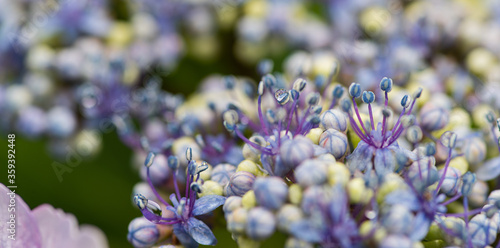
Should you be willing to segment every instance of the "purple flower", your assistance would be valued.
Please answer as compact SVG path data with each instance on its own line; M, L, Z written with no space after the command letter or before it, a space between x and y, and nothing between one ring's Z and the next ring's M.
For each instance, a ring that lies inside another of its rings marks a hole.
M349 88L349 92L352 98L352 104L354 107L354 112L361 126L356 123L351 110L351 102L345 99L342 105L342 109L348 114L352 129L359 136L361 140L351 155L347 156L347 164L351 170L361 170L368 174L373 168L378 175L384 175L395 170L397 161L396 154L403 154L410 158L415 158L410 152L403 148L399 147L396 141L407 127L412 123L413 117L411 113L416 100L420 97L422 89L420 89L414 94L414 98L411 102L409 95L405 95L401 101L401 106L404 108L392 130L388 130L388 118L391 114L388 108L388 94L392 89L392 80L388 78L383 78L380 83L380 88L385 94L385 104L382 112L383 116L383 121L378 123L376 129L375 126L371 104L376 100L372 92L365 92L361 95L361 89L359 84L353 83ZM361 119L355 99L362 96L362 100L368 105L370 120L370 126L365 127L365 122ZM371 162L374 157L374 163Z
M71 214L66 213L59 209L54 209L51 205L45 204L39 206L32 210L26 204L19 195L17 195L2 184L0 184L0 205L6 207L5 211L0 211L0 226L3 235L0 238L0 247L19 247L42 248L65 248L69 247L82 248L94 247L97 248L107 248L108 246L106 238L103 232L99 229L93 226L87 225L83 225L79 227L76 218ZM11 218L11 215L15 215L15 240L10 239L8 235L13 234L9 231ZM11 199L15 199L15 211L8 212L8 207L11 202Z
M169 167L174 171L173 176L173 182L176 192L170 195L170 200L172 204L170 204L161 197L155 189L151 180L149 167L153 164L154 154L150 153L145 161L147 178L148 183L159 201L166 206L166 209L174 213L174 217L166 218L162 216L162 207L154 201L150 200L139 194L134 197L134 201L141 211L146 219L156 224L169 225L173 225L173 232L183 245L187 247L196 247L200 244L205 245L214 245L218 242L209 227L203 222L194 217L209 213L224 203L226 198L222 196L214 195L209 195L196 199L196 195L201 192L201 185L197 182L200 178L200 173L207 169L208 165L204 162L199 165L192 159L193 156L192 151L189 147L186 151L186 158L188 161L188 172L185 193L185 197L181 197L180 191L177 183L176 174L178 173L179 163L178 159L174 155L168 158Z

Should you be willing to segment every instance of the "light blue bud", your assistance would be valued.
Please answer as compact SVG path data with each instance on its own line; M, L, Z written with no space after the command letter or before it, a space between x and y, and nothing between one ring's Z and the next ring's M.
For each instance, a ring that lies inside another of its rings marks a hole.
M262 79L262 80L266 86L266 87L271 89L272 87L276 85L277 81L275 77L271 74L266 74Z
M220 184L218 185L224 186L228 183L231 176L236 172L236 168L235 166L230 164L225 163L223 164L219 164L214 167L211 174L211 180L216 182Z
M456 133L450 131L446 131L445 134L444 132L440 138L441 143L446 147L453 149L455 147L456 143L457 137Z
M196 175L196 171L198 166L196 162L197 161L191 160L189 160L188 169L188 174L191 175Z
M362 101L365 103L370 104L374 102L375 98L375 94L371 91L364 91L362 97Z
M486 118L489 123L494 123L495 119L493 112L489 111L486 115Z
M225 78L224 76L225 85L228 90L232 90L234 88L236 81L235 77L233 76L226 76Z
M319 115L322 111L322 106L316 105L317 106L313 106L312 109L311 107L312 113Z
M260 61L257 67L258 72L260 75L264 75L272 72L274 65L273 61L269 59L265 59Z
M263 240L270 237L274 233L276 226L276 221L275 217L272 212L269 211L264 208L260 207L252 208L248 213L247 220L247 224L245 229L248 237L255 240Z
M319 145L324 148L330 153L337 159L339 159L343 158L347 151L348 145L347 136L343 133L334 129L329 129L324 132L320 135Z
M332 93L333 97L339 99L341 98L344 92L344 87L343 87L340 85L336 85L334 88L333 92Z
M418 142L422 139L423 135L423 134L419 126L414 125L414 126L409 127L407 130L407 134L406 134L408 141L414 144Z
M201 185L199 183L195 182L193 182L192 184L191 182L190 189L193 191L197 193L201 193L202 191Z
M247 192L252 189L256 176L250 173L251 172L244 171L240 171L235 173L234 173L229 180L229 182L224 189L225 191L226 196L231 196L235 195L238 196L242 196Z
M146 167L150 167L153 163L154 162L155 154L153 152L149 152L145 160L144 164Z
M462 195L466 196L469 195L476 180L476 178L475 174L469 171L468 171L463 175L462 180L463 184L462 185Z
M352 83L349 88L349 93L353 98L357 98L361 96L361 89L360 85L356 83Z
M347 120L344 113L337 109L329 109L322 114L320 118L321 120L320 126L324 129L333 129L337 130L341 132L345 132L347 129Z
M380 87L382 91L386 92L390 92L392 90L393 82L391 78L384 77L380 82Z
M285 182L281 178L277 177L260 177L255 180L253 186L254 194L259 205L272 210L275 210L281 207L285 202L287 198L288 194L288 188Z
M419 98L421 95L423 90L420 86L417 90L417 91L414 92L413 97L415 99Z
M156 242L157 244L160 234L160 232L156 225L143 217L134 218L130 223L128 227L128 231L127 238L130 243L135 247L152 247Z
M434 143L431 142L426 145L426 156L433 156L436 152L436 147Z

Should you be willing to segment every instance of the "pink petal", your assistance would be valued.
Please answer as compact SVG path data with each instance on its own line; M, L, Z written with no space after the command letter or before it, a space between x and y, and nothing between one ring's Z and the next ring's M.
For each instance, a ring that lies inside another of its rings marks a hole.
M78 248L86 248L90 247L97 248L108 248L108 243L105 234L98 228L94 226L90 225L81 225L80 227L80 231L77 243L75 243L73 247Z
M35 219L26 203L22 199L21 197L16 194L15 197L15 211L9 212L10 206L9 208L11 197L7 194L11 191L1 183L0 185L0 205L2 208L0 211L0 228L1 232L0 241L0 247L27 247L40 248L42 247L40 233ZM10 215L15 214L15 241L8 238L9 228Z

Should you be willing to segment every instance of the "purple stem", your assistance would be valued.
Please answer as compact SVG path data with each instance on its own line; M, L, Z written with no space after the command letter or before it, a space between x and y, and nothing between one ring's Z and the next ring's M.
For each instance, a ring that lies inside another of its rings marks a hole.
M286 133L284 134L288 134L288 133L291 123L294 111L296 107L296 106L298 99L297 100L297 101L294 101L289 112L290 113L288 119L287 127L286 129Z
M337 98L336 100L336 97L333 97L332 101L329 107L329 109L331 109L335 106Z
M295 135L294 136L301 132L302 130L302 125L303 125L306 118L309 114L311 108L309 107L308 107L305 113L301 119L299 124L298 129Z
M371 145L372 143L366 139L366 138L357 125L355 121L350 113L348 113L349 118L350 120L351 126L357 135L366 143Z
M370 119L372 130L375 130L374 123L374 119L373 117L371 104L368 104L369 113Z
M170 204L165 201L159 194L156 190L152 183L151 178L150 180L150 176L149 167L147 167L147 180L150 187L157 198L157 199L167 206L170 206Z
M386 127L386 119L387 119L384 114L383 119L382 131L382 135L385 139L385 133L387 128ZM388 93L386 90L385 95L385 108L387 108L388 104ZM382 142L381 147L383 144Z
M463 195L461 193L457 193L457 194L445 202L441 204L441 205L445 206L455 201Z
M363 122L360 116L358 109L357 104L354 97L352 99L356 115L359 121L361 126L365 133L368 140L371 140L365 127L364 126Z
M266 124L265 125L264 120L261 107L262 97L263 96L259 95L258 100L258 110L259 120L261 124L261 127L264 131L267 136L269 136L269 135Z
M439 190L443 183L446 176L447 169L448 169L451 158L452 152L452 148L449 149L448 157L446 161L442 177L441 177L436 189L435 188L434 195L435 197L438 194Z
M154 224L170 225L173 225L181 222L181 220L175 220L177 221L167 222L159 222Z
M248 139L236 128L235 131L239 138L243 140L246 143L265 154L269 155L273 155L272 151L253 142Z
M178 170L176 169L173 173L173 183L174 185L177 198L178 201L182 200L181 199L181 197L178 185L177 184L176 175Z
M470 237L470 233L468 232L469 222L469 211L468 200L467 196L464 196L463 198L464 212L464 216L465 224L467 232L467 237L466 235L467 242L469 247L473 247L472 245L472 241ZM478 210L477 214L478 213L482 211L482 209L476 209L476 211ZM470 214L473 215L477 213L475 213ZM487 233L489 231L488 229ZM471 211L472 212L475 210Z

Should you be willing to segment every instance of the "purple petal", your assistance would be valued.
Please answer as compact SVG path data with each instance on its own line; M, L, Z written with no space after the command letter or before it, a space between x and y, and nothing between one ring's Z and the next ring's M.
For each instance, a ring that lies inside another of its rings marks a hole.
M178 223L173 225L173 231L176 237L177 237L184 247L189 248L196 248L198 247L198 243L194 240L186 230L182 224Z
M500 176L500 157L496 157L485 162L476 172L477 179L484 181L487 181L496 178L499 174Z
M205 245L215 245L217 244L217 240L209 227L203 222L195 218L191 217L188 221L187 226L188 224L188 230L189 234L194 240L200 244Z
M214 210L218 207L224 204L226 198L222 196L216 195L208 195L200 198L195 201L194 206L192 213L195 217L196 216L208 213Z
M311 223L306 220L302 220L296 222L291 225L290 232L296 237L302 240L309 242L318 243L322 241L322 234L320 230L319 230L315 227L311 225Z
M392 153L389 149L384 148L382 149L377 149L375 157L375 164L374 162L375 171L377 175L382 176L393 171L395 167L395 159Z
M411 210L414 211L418 210L420 208L420 204L418 200L412 192L405 190L397 190L388 194L385 198L385 203L393 205L397 204L401 204L405 206Z
M413 241L417 241L421 240L427 235L431 222L432 221L427 218L423 212L419 212L412 222L413 229L409 236Z
M174 208L176 209L178 207L179 203L176 197L175 193L172 193L169 198L170 199L172 203Z
M42 242L38 225L30 210L30 209L20 196L15 195L15 212L9 212L10 207L9 206L11 198L9 194L10 190L0 183L0 205L3 208L0 212L0 231L2 235L0 237L0 247L27 247L42 248ZM15 213L15 231L16 229L15 241L8 238L10 234L9 228L10 215Z

